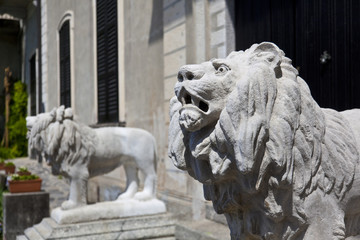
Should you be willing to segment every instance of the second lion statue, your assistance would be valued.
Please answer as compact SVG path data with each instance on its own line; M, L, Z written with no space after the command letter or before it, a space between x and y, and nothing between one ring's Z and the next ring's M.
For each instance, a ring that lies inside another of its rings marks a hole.
M123 164L126 173L127 181L127 186L126 191L117 198L122 199L133 198L139 200L149 200L156 197L156 143L154 137L148 132L142 129L117 127L99 128L93 129L77 122L73 118L73 114L71 108L65 109L63 105L47 113L43 113L33 117L27 117L27 126L30 131L28 135L30 148L38 152L44 154L47 162L52 168L53 174L60 174L70 179L70 190L69 199L62 204L61 208L64 210L75 208L86 204L87 199L87 183L89 178L107 173ZM138 168L142 171L145 177L143 192L138 192Z
M225 214L231 233L232 239L259 239L276 240L281 239L338 240L360 235L360 170L359 161L360 139L360 110L356 109L340 112L330 109L320 108L311 95L307 85L282 51L273 43L265 42L259 44L255 44L245 51L234 52L224 59L214 59L208 62L180 67L174 95L170 103L169 156L177 167L187 171L193 177L204 184L204 195L207 200L211 200L216 211Z

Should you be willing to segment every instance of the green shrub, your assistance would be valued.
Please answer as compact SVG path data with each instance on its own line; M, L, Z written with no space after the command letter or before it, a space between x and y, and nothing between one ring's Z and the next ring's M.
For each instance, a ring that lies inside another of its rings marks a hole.
M27 105L27 100L26 85L20 81L14 83L13 88L11 92L10 115L9 121L7 126L9 130L9 148L0 148L0 157L8 159L13 158L19 157L27 155L27 141L26 137L27 131L26 125Z
M5 165L5 167L11 167L16 165L12 162L6 162Z
M16 158L12 155L11 151L11 148L8 148L0 147L0 156L5 159L7 159Z

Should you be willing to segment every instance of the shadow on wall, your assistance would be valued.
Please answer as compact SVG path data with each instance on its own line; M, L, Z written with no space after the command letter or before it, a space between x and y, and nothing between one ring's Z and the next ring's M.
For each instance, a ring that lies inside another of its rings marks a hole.
M163 27L159 26L165 26L170 24L176 21L180 18L184 17L184 13L187 16L192 14L192 1L184 0L180 0L166 1L169 3L165 4L163 0L153 0L152 9L152 13L151 26L149 36L149 45L155 42L163 37ZM179 11L178 4L185 4L185 12ZM170 16L166 16L167 22L163 22L164 17L163 14L165 12ZM174 9L172 11L169 9ZM170 10L170 11L164 11L166 10Z

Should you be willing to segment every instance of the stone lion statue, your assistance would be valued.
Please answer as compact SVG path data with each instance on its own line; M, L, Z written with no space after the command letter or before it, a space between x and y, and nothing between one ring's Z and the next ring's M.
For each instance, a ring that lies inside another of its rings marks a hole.
M40 114L35 117L27 117L27 126L30 131L28 135L30 148L34 149L39 153L43 153L47 162L52 168L53 174L61 174L70 180L70 190L69 199L62 204L62 209L65 210L81 206L86 204L87 183L89 178L107 173L123 164L126 173L127 181L127 186L126 191L119 196L118 199L134 198L140 200L146 200L155 198L156 190L156 143L154 137L148 132L142 129L117 127L99 128L93 129L77 122L73 118L73 114L71 108L65 109L63 105L47 113ZM138 168L142 171L145 177L143 191L138 192Z
M225 59L216 59L196 65L187 65L180 68L174 94L170 104L169 155L176 167L187 171L194 178L203 183L205 199L212 201L215 211L225 214L233 239L349 239L360 234L360 181L359 160L360 138L360 110L355 109L342 112L320 108L311 95L308 86L291 64L291 60L273 43L266 42L259 44L255 44L245 51L233 52Z

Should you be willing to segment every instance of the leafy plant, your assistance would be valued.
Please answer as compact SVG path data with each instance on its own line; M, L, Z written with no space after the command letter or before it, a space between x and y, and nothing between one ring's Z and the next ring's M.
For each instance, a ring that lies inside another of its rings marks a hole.
M4 164L5 162L6 161L2 158L0 158L0 164Z
M9 130L9 148L0 147L0 157L8 159L13 158L19 157L27 155L27 142L26 135L27 131L26 124L27 104L27 100L26 85L20 81L15 82L13 88L11 92L10 115L9 121L7 125Z
M0 147L0 156L6 159L16 158L12 155L11 151L11 148Z
M20 167L19 167L18 171L21 172L28 172L28 169L24 166Z
M16 165L12 162L6 162L5 165L5 167L11 167Z
M26 137L27 131L26 125L27 105L27 100L26 85L20 81L17 81L14 85L13 95L12 97L13 101L10 107L10 117L8 126L9 128L9 139L11 146L11 152L15 157L26 156L27 154L27 141Z
M21 181L32 180L39 179L39 176L33 174L29 175L23 175L21 176L17 174L13 174L11 177L11 180L14 181Z

